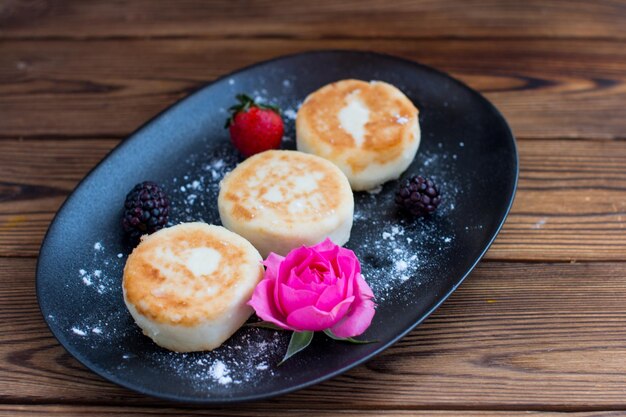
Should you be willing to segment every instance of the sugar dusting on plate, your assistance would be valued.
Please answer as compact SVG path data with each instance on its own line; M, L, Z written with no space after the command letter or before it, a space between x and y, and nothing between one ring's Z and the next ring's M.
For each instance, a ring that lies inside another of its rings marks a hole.
M222 386L245 384L256 384L264 377L268 378L274 376L274 370L267 363L278 363L288 344L288 333L256 328L243 328L230 339L216 350L209 352L181 353L162 351L155 352L147 357L154 366L168 372L172 372L185 377L191 377L195 386L200 387L215 384ZM127 360L131 360L137 356L129 354Z
M230 372L229 368L220 360L215 360L209 369L209 375L220 384L225 385L229 384L233 382L232 378L229 376Z
M271 378L288 345L289 333L255 328L243 328L216 350L209 352L177 353L158 348L143 335L123 306L121 283L121 276L127 253L120 252L113 242L100 238L93 246L93 256L76 270L76 282L87 295L99 297L103 301L101 308L85 310L86 314L70 319L67 328L72 336L96 350L107 344L115 344L120 353L118 368L123 368L137 360L145 361L161 372L174 373L201 389L226 388L242 384L262 384L264 379ZM454 166L456 159L462 157L465 142L458 142L452 153L446 151L440 142L435 152L420 151L417 156L417 166L422 173L433 178L442 191L443 201L436 214L430 218L413 220L395 215L394 192L397 182L391 182L371 193L356 193L353 232L360 238L347 243L347 247L354 250L361 262L363 275L372 288L378 304L389 303L408 303L424 282L424 272L440 261L447 248L455 244L455 236L440 229L445 224L446 216L455 209L461 186L455 179ZM215 142L213 138L205 138L180 166L176 175L161 182L171 199L170 220L169 225L192 221L220 224L217 202L220 182L242 159L232 147L226 135ZM261 89L252 93L260 101L279 105L282 109L285 122L285 147L294 148L295 120L300 102L275 102L267 99L267 90ZM286 80L282 84L285 89L291 88L296 80ZM141 351L129 351L129 346L137 346L138 339ZM378 216L382 204L386 216ZM398 114L397 123L405 123L404 119ZM53 316L49 316L49 320L58 320ZM465 229L480 227L475 225Z
M391 182L384 185L383 190L375 194L367 193L355 193L354 230L360 230L359 242L349 242L346 246L355 251L362 264L362 273L375 294L378 303L385 302L398 303L409 302L417 290L425 283L426 271L439 263L448 250L455 242L454 233L444 231L449 214L455 209L461 186L453 179L456 177L453 162L449 157L449 153L440 148L436 153L425 151L419 152L417 156L421 173L432 178L438 186L442 194L442 203L434 214L428 217L413 219L402 214L395 205L394 200L398 182ZM380 216L381 206L386 208ZM428 175L435 171L438 175ZM411 175L405 172L404 177Z
M211 352L178 353L159 348L142 335L125 308L119 308L122 291L121 278L125 257L118 257L119 253L107 251L102 243L98 248L94 245L92 259L76 271L76 278L81 284L88 295L100 297L102 301L97 308L87 310L79 316L70 318L69 333L94 351L106 348L107 344L115 344L117 349L126 352L120 355L118 368L123 368L139 358L148 359L154 368L166 373L175 373L186 379L190 378L196 389L209 389L214 385L225 387L242 384L255 384L274 375L272 364L278 363L287 347L290 334L286 332L244 327L237 332L224 344ZM182 195L173 200L173 205L178 208L177 213L182 216L193 216L194 212L185 201L186 197ZM232 163L216 158L211 161L208 169L216 171L220 179ZM138 340L151 347L145 351L139 352L125 351ZM187 175L191 185L190 189L205 187L201 184L195 184L191 176ZM206 189L217 191L216 184L206 184ZM48 319L57 320L54 315L49 315Z

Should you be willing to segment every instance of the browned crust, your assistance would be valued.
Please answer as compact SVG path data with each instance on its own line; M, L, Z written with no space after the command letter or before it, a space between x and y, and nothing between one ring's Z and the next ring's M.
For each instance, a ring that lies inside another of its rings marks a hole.
M207 232L205 228L187 228L179 231L165 230L144 239L134 250L126 262L123 283L127 301L133 304L139 313L154 321L164 323L188 326L196 325L199 321L216 317L224 311L231 301L233 294L232 290L243 272L241 265L246 261L246 252L236 245ZM183 263L171 262L160 256L160 251L164 249L172 252L174 259L179 260L185 250L204 247L213 249L221 255L220 265L212 274L199 277L194 275ZM183 295L181 291L169 291L155 295L155 290L167 281L174 281L176 287L183 289L192 289L192 295ZM214 294L210 294L205 290L209 286L216 286L220 289ZM224 265L232 266L232 269L221 267Z
M395 160L403 153L407 141L412 140L412 130L417 118L418 110L406 96L398 96L396 87L383 82L367 82L353 79L334 82L323 87L311 94L298 111L297 121L298 135L303 138L315 153L330 160L344 160L354 172L363 171L371 161L382 164ZM365 136L362 144L357 148L354 138L341 127L338 114L347 103L347 97L355 93L370 110L369 119L365 126ZM410 120L405 125L397 122L397 116L405 117ZM363 158L363 153L367 154L369 158Z
M333 166L328 162L317 157L298 152L278 151L269 151L257 155L240 165L227 176L222 185L224 199L232 205L229 209L230 215L237 221L250 221L260 212L259 204L273 212L282 225L290 225L301 224L303 220L314 222L326 217L339 206L341 199L339 194L345 190L351 192L347 186L341 182L343 175ZM309 192L296 192L287 186L288 180L297 176L308 176L317 173L322 176L318 181L319 187ZM259 169L274 165L278 162L288 164L289 170L285 172L270 171L268 177L263 180L262 184L252 188L245 186L246 182L257 175ZM319 205L316 210L309 210L295 214L288 210L289 204L300 198L306 199L313 194L317 194ZM261 197L273 186L280 184L279 190L284 197L281 201L275 202L266 200Z

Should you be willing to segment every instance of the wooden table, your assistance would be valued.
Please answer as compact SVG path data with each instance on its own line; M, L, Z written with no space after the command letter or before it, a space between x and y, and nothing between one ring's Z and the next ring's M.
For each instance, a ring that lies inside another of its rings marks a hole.
M188 415L364 415L462 415L517 416L533 410L538 415L606 416L626 414L626 41L626 1L431 1L206 1L1 0L0 13L0 415L15 416L54 413L63 416L94 414L141 416L184 413ZM220 409L186 407L141 396L104 381L76 362L52 337L39 314L34 289L34 273L40 242L55 212L74 186L112 147L156 113L205 82L244 65L283 54L321 48L348 48L384 51L445 70L483 93L505 114L518 139L522 171L516 201L501 234L475 272L447 302L421 326L382 355L340 377L314 387L273 400Z

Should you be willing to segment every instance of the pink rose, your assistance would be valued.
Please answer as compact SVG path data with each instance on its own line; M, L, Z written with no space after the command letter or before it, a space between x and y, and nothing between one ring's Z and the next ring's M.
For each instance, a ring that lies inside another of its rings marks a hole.
M330 330L334 335L343 338L353 337L362 334L370 325L375 312L372 291L361 275L360 263L352 251L335 245L329 238L314 246L294 249L285 257L270 253L264 263L267 268L263 279L257 286L251 299L248 304L253 307L259 317L284 329L297 332Z

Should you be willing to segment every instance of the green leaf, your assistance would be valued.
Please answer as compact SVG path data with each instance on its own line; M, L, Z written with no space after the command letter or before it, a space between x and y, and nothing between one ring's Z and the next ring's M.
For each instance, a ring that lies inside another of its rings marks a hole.
M266 321L261 321L259 322L245 323L246 328L247 327L252 327L269 329L276 330L286 330L282 328L273 323Z
M311 342L314 336L314 332L308 331L302 332L293 332L286 354L278 365L279 366L294 355L306 348Z
M366 344L375 343L379 341L377 340L358 340L350 337L346 338L339 337L335 335L328 329L323 332L330 338L334 340L352 343L353 344Z
M255 105L254 100L249 96L245 94L237 94L236 98L239 102L228 109L230 116L226 121L224 128L228 128L234 121L235 115L240 112L247 112L250 107Z
M248 95L244 93L241 93L236 95L236 99L240 101L240 104L244 105L252 103L254 103L254 99L252 98Z
M258 108L270 110L276 113L280 116L281 114L281 112L278 106L269 104L263 104L260 103L256 104Z
M246 94L241 93L236 95L236 98L239 102L228 109L230 116L225 123L224 128L228 128L234 122L234 118L239 112L246 113L250 108L255 107L262 109L270 110L276 113L280 116L281 114L280 110L277 106L273 105L260 103L256 103L253 98Z

